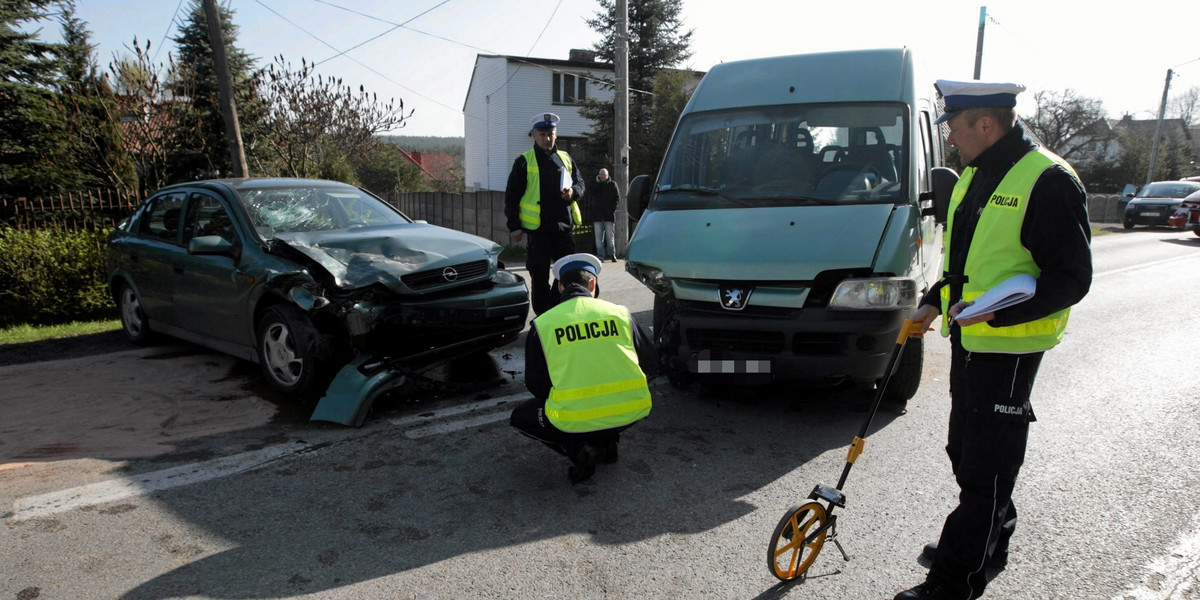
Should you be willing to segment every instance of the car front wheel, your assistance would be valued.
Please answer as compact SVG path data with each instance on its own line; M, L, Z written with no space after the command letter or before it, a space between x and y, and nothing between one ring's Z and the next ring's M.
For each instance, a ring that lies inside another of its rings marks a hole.
M136 345L147 345L151 339L151 331L148 319L143 309L138 296L130 286L124 285L118 290L117 301L123 330L130 342Z
M1131 229L1135 226L1133 219L1130 217L1125 217L1123 224L1124 229Z
M275 389L290 396L303 396L316 391L319 347L321 336L305 315L297 308L282 304L267 308L257 327L257 351L261 370L268 383Z

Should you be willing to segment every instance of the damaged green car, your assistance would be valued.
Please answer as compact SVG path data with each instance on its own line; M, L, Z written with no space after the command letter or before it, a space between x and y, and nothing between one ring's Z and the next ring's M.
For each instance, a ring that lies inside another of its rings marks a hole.
M529 308L528 289L522 277L505 269L498 257L503 247L487 239L413 220L377 197L351 185L322 180L254 178L189 182L158 190L109 236L108 281L127 336L134 344L147 344L154 332L182 339L259 364L266 381L278 391L293 397L321 397L312 418L361 426L375 397L413 375L460 356L488 351L514 341L524 328Z

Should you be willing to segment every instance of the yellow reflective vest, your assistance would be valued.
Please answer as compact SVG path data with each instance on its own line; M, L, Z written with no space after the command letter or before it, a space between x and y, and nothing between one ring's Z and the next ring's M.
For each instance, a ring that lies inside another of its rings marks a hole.
M534 319L533 325L537 331L543 350L552 387L545 404L545 413L554 426L565 432L589 432L628 425L647 416L651 408L651 397L646 378L639 365L633 335L631 316L625 307L591 297L576 297L568 299Z
M540 227L541 221L540 172L535 153L537 148L532 148L523 154L526 160L527 182L525 191L519 203L519 218L522 229L535 231ZM573 220L572 225L578 225L582 223L581 213L576 200L572 200L570 206L570 213ZM565 169L573 173L573 164L567 152L556 151L563 163Z
M1073 169L1060 157L1040 147L1022 157L1008 172L991 195L983 208L969 247L963 274L968 277L962 288L962 301L972 301L991 288L1016 274L1030 274L1037 278L1041 272L1028 249L1021 243L1021 230L1032 188L1045 170L1057 164L1074 174ZM995 327L985 322L960 328L963 348L972 351L1019 354L1044 351L1058 344L1062 339L1070 312L1068 308L1036 320L1011 326ZM956 185L951 196L945 237L944 264L948 265L956 210L964 197L977 169L968 166ZM942 335L949 335L949 315L950 285L941 287Z

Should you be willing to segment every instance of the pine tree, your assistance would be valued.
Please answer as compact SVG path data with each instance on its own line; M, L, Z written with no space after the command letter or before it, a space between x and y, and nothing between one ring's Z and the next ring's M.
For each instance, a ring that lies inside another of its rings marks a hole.
M189 15L173 39L178 48L177 65L181 70L180 77L168 84L178 97L189 97L193 111L201 124L201 145L175 157L172 176L177 179L191 179L218 174L227 175L233 170L220 103L220 98L211 45L209 41L207 19L201 0L192 0ZM254 150L261 127L263 109L258 94L253 72L255 59L236 46L239 29L233 22L234 10L218 5L229 68L233 82L235 100L248 163L252 173L257 163Z
M54 0L4 0L0 5L0 105L5 106L0 112L0 196L31 196L63 189L71 183L63 180L55 166L55 160L65 154L64 139L53 86L59 69L59 45L40 40L37 33L24 32L23 25L45 19Z
M678 113L673 116L655 110L653 89L659 76L690 58L691 30L684 31L680 16L683 0L648 0L628 3L628 44L630 165L640 173L654 174L658 168ZM613 103L588 99L579 113L593 123L592 132L585 146L586 154L594 160L601 156L603 164L589 165L593 170L612 164L614 108ZM611 62L615 60L615 42L617 18L615 0L599 0L600 11L587 23L604 37L594 47L599 60ZM670 118L670 125L656 127L655 118ZM666 85L683 80L674 78L658 85Z
M77 18L74 0L67 0L63 5L63 11L59 19L62 29L64 44L62 50L62 71L58 86L60 97L59 107L66 127L68 154L59 167L69 172L79 188L97 188L135 191L137 183L136 170L123 142L120 120L114 94L106 79L99 74L94 55L94 45L90 43L90 34L84 22Z

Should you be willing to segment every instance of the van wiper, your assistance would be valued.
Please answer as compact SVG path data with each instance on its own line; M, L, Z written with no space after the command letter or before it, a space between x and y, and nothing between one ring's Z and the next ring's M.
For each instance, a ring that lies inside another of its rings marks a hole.
M741 199L735 198L726 194L721 190L714 188L688 184L684 185L667 188L660 188L657 192L658 194L677 193L690 193L705 196L716 196L731 203L748 207L752 205Z

